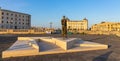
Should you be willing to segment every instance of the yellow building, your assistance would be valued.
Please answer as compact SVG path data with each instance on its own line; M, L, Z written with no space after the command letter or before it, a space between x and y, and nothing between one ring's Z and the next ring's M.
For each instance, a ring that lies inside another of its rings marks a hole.
M88 21L85 17L83 20L79 20L75 21L76 20L69 20L68 18L67 25L67 30L71 32L75 31L79 32L81 30L87 30L88 28Z
M115 22L117 23L113 22L101 22L100 24L96 24L91 27L91 30L94 31L120 31L120 23Z

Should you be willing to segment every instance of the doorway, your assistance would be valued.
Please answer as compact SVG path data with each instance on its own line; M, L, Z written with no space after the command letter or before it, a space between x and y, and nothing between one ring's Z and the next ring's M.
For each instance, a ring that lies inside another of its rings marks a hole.
M17 29L17 26L15 26L15 29Z

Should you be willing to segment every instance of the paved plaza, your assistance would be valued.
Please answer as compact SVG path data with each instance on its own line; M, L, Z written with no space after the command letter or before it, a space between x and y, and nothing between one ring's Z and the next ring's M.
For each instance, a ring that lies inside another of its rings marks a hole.
M110 45L108 49L102 50L89 51L79 52L68 53L60 54L41 55L31 56L21 57L7 58L3 60L6 61L119 61L120 59L120 48L119 50L120 46L120 38L114 35L70 35L67 37L71 38L75 37L80 38L84 40L98 43L103 44ZM13 44L13 42L8 42L10 43L6 42L8 43L0 43L0 49L1 47L0 52L1 52L5 50ZM29 36L34 37L41 37L45 36L43 37L48 37L49 35L20 35L18 36L31 37ZM13 37L0 37L2 39L6 39L3 41L7 41L8 38L9 40L10 41L14 41L16 40L11 38ZM51 35L53 37L60 37L60 35ZM0 54L2 55L1 53Z

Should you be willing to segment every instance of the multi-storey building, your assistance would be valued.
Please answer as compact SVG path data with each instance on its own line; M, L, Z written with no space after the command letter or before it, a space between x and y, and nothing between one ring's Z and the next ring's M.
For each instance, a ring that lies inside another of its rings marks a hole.
M83 20L76 20L78 21L74 20L70 20L68 19L67 23L67 27L68 31L73 31L71 32L76 31L87 30L88 28L88 21L85 17Z
M31 15L23 13L13 11L9 10L3 9L0 8L0 29L29 29L31 26Z
M91 28L92 31L120 31L120 23L115 22L117 23L113 22L102 22L99 24L94 24Z

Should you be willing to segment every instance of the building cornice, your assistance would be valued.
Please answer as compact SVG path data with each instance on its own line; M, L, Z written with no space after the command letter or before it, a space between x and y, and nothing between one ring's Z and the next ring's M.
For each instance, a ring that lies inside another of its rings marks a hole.
M0 10L2 11L6 11L16 13L26 15L32 16L29 14L23 13L10 10L2 9Z

